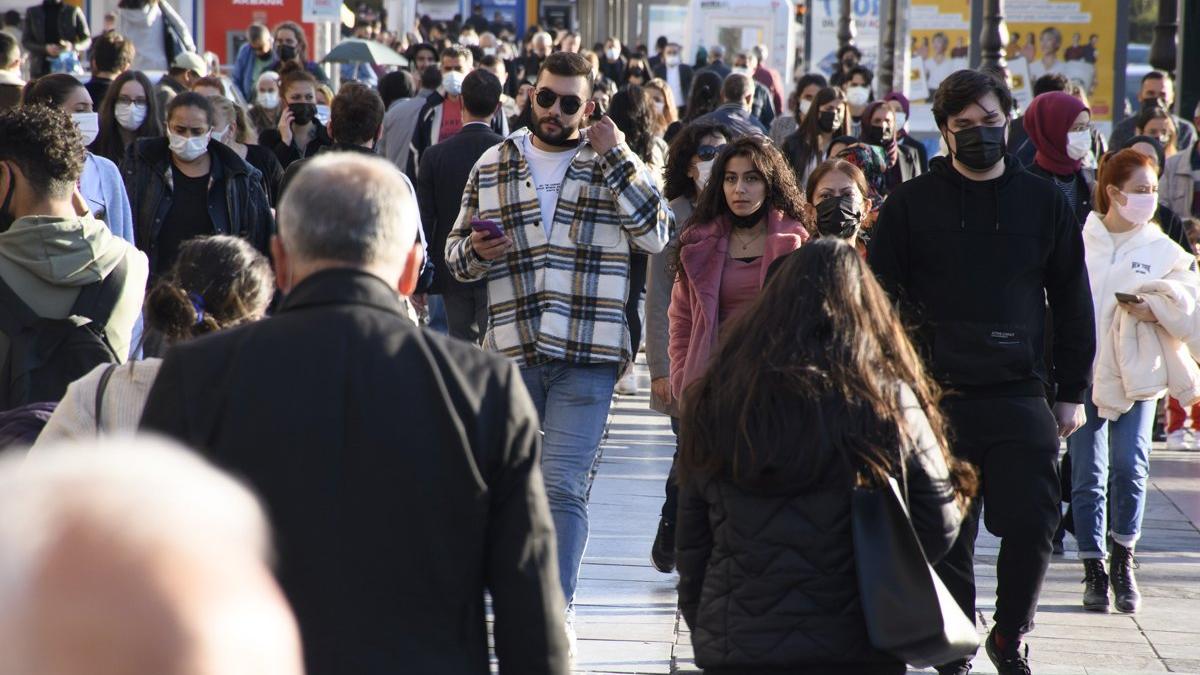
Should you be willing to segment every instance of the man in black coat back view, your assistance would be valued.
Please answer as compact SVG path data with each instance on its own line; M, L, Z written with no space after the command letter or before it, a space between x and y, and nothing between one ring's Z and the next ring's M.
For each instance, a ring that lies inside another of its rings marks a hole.
M444 307L449 333L453 337L479 343L486 330L488 305L485 281L465 284L456 280L445 265L446 239L458 220L466 184L472 169L484 151L502 142L504 137L494 132L489 123L499 108L502 89L499 79L489 71L478 69L468 74L462 84L462 128L459 133L427 149L420 159L416 189L424 233L435 268L431 294L431 314L439 299Z
M515 365L468 344L422 331L401 314L400 297L414 290L421 265L411 193L397 169L387 161L348 152L315 157L295 178L279 207L279 234L272 242L278 284L286 296L276 316L171 348L151 393L141 426L187 442L217 464L246 480L260 495L277 532L278 578L300 621L307 672L321 675L482 674L490 672L484 590L492 597L496 654L501 673L565 675L569 668L554 533L539 468L538 419Z

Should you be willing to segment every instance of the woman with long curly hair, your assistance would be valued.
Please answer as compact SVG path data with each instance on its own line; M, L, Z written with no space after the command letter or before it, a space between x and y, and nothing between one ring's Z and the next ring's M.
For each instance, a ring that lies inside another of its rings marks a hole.
M625 136L625 142L644 163L661 189L666 162L667 144L654 134L656 122L655 114L645 88L635 84L628 84L612 97L608 113L611 120ZM646 283L648 254L631 252L630 261L629 283L625 312L634 354L638 351L643 334L643 321L639 310ZM631 362L614 387L618 393L624 395L635 395L638 391L637 377Z
M809 236L807 205L784 158L764 136L747 136L726 144L714 163L710 179L700 195L695 210L680 232L676 279L669 308L670 330L669 349L672 395L678 400L686 387L705 370L723 329L754 300L762 288L771 262L800 247Z
M851 522L851 497L855 485L885 486L904 470L910 519L928 560L937 561L952 546L976 480L970 467L949 457L938 389L926 372L887 296L854 248L838 238L826 236L783 258L768 285L726 329L710 366L684 396L678 464L680 488L677 536L680 609L693 634L696 664L707 672L899 675L907 671L904 662L871 646L860 600Z

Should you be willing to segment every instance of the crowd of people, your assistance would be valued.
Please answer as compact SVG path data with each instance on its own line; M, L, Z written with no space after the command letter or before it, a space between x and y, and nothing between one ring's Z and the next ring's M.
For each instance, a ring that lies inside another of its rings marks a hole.
M896 91L876 99L874 77L855 48L842 48L834 78L808 73L786 85L764 46L733 52L713 44L685 64L682 46L662 36L652 50L611 37L585 50L577 33L531 28L522 40L500 14L389 31L373 16L353 31L404 53L408 67L343 64L331 79L297 24L253 25L229 69L198 53L186 25L160 0L124 0L111 25L93 36L74 7L49 0L26 13L20 39L0 31L0 445L32 446L0 462L0 649L17 656L0 673L22 673L52 653L88 671L78 645L106 636L112 664L158 663L142 673L184 672L185 661L241 664L202 672L488 672L489 616L501 673L567 673L575 650L575 593L589 533L588 486L614 395L641 390L634 363L644 347L652 408L671 417L678 444L650 557L661 573L679 572L679 607L705 672L905 673L905 658L880 644L856 567L856 494L898 480L920 549L968 621L976 617L975 543L980 521L1000 539L994 621L982 648L1000 673L1030 673L1027 645L1044 576L1067 531L1078 541L1085 610L1136 612L1142 602L1135 576L1158 402L1164 401L1168 447L1200 448L1200 286L1194 245L1200 234L1200 148L1192 122L1175 116L1172 76L1152 71L1141 81L1142 110L1104 138L1094 126L1085 88L1056 72L1036 79L1032 104L1019 111L1002 73L949 71L932 95L937 147L909 135L909 100ZM45 623L85 605L114 618L81 617L62 632ZM941 675L969 673L973 648L936 664ZM262 621L236 637L216 627L241 611ZM97 442L145 430L174 440ZM173 622L162 623L129 596L162 606ZM99 562L79 577L79 555ZM201 598L182 579L215 590Z

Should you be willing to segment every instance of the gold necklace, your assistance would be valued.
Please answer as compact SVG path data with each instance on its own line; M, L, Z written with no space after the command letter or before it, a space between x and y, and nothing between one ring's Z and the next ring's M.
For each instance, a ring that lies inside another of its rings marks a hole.
M734 230L732 233L732 238L737 245L739 250L740 251L744 252L760 238L764 236L766 231L765 226L760 230L758 226L754 226L757 233L752 236L748 240L740 236L738 231Z

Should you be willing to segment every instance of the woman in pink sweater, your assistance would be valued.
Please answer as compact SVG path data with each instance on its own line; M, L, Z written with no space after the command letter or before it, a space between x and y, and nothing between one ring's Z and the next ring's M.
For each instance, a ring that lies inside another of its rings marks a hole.
M723 327L759 294L772 261L798 248L810 236L805 201L783 156L762 136L748 136L726 145L714 164L710 180L699 198L691 218L682 226L676 279L669 308L671 381L673 395L678 400L686 387L703 373L716 346Z

